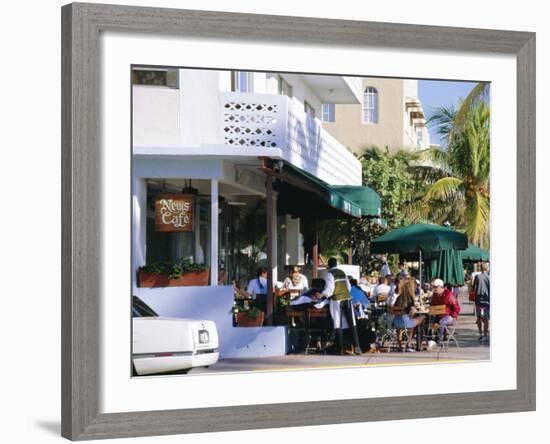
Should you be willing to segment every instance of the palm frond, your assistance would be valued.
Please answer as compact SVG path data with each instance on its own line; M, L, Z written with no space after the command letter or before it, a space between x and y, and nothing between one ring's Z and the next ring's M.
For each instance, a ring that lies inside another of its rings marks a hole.
M449 155L449 151L438 147L432 147L427 149L425 155L429 163L430 163L444 170L448 171L450 167L450 161L452 160Z
M488 102L490 90L490 82L480 82L473 88L466 98L462 101L461 105L457 111L454 121L455 132L461 132L465 127L468 120L468 115L473 108L481 102Z
M466 209L467 224L466 225L466 232L471 242L481 246L485 246L488 240L489 226L489 218L490 204L489 199L477 191L468 202Z
M427 202L440 199L452 200L457 197L457 195L461 193L461 189L463 185L463 180L459 178L453 177L445 177L440 179L428 188L425 195L425 199Z
M439 168L425 165L411 165L408 170L412 177L415 182L419 185L430 185L434 183L447 175L445 171Z
M453 132L453 128L456 115L457 112L453 106L444 106L440 107L437 107L427 120L427 125L435 129L435 130L440 136L440 141L447 143L450 141L451 136Z

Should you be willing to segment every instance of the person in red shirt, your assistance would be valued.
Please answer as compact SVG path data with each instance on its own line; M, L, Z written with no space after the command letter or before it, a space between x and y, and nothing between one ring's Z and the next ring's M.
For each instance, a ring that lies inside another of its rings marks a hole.
M440 279L436 279L431 282L433 292L431 300L431 306L441 305L445 305L446 309L446 314L442 316L437 317L436 321L440 326L440 335L442 335L445 326L455 324L456 321L460 312L460 306L458 301L454 294L448 289L444 287L444 282Z

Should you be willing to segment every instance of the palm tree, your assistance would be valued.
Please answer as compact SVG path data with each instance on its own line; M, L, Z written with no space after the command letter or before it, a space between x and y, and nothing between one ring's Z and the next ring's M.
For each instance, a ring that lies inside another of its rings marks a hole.
M466 98L462 101L454 119L454 127L456 132L461 132L464 128L468 119L469 112L475 108L480 102L488 103L490 91L490 82L480 82L472 89Z
M439 108L430 118L428 122L436 125L438 133L447 139L448 145L446 150L438 148L430 148L430 156L435 168L440 170L441 177L428 187L424 197L424 202L429 207L441 208L442 204L447 210L448 215L451 219L450 223L460 229L464 229L471 242L486 248L489 242L489 215L490 199L489 190L490 136L489 130L490 112L488 105L479 99L474 105L471 101L465 120L456 122L465 106L465 100L461 104L459 111L449 108Z

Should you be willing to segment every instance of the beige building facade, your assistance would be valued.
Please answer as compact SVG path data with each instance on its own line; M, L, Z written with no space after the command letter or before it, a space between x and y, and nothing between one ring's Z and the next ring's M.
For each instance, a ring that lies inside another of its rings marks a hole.
M323 127L350 150L359 155L367 148L374 146L381 148L388 147L391 152L402 148L413 150L429 148L430 144L429 134L422 105L418 97L418 81L405 79L362 78L362 104L340 104L323 106Z

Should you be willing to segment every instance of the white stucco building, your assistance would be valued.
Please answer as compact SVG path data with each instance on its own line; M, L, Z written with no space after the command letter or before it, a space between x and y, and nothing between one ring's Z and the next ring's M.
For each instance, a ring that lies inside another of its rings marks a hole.
M360 104L362 93L361 79L346 77L187 69L162 69L136 66L133 70L132 133L132 291L164 315L216 318L222 339L222 356L281 354L282 327L264 327L260 336L248 328L238 329L242 338L249 334L250 341L227 341L236 334L227 311L232 303L231 279L242 283L246 277L246 257L253 253L269 267L271 282L284 279L284 266L312 263L310 273L317 274L316 214L321 212L331 217L362 217L361 204L346 198L346 190L361 187L361 165L354 155L339 141L322 128L321 119L323 104ZM160 260L175 260L183 256L210 266L210 287L139 288L137 280L138 267ZM193 191L195 198L194 231L190 233L156 233L154 227L153 197L159 193L180 193ZM255 235L250 220L255 211L265 211L265 224ZM267 234L264 251L254 251L250 238ZM202 309L197 306L197 297L203 302ZM235 349L237 342L247 346Z

